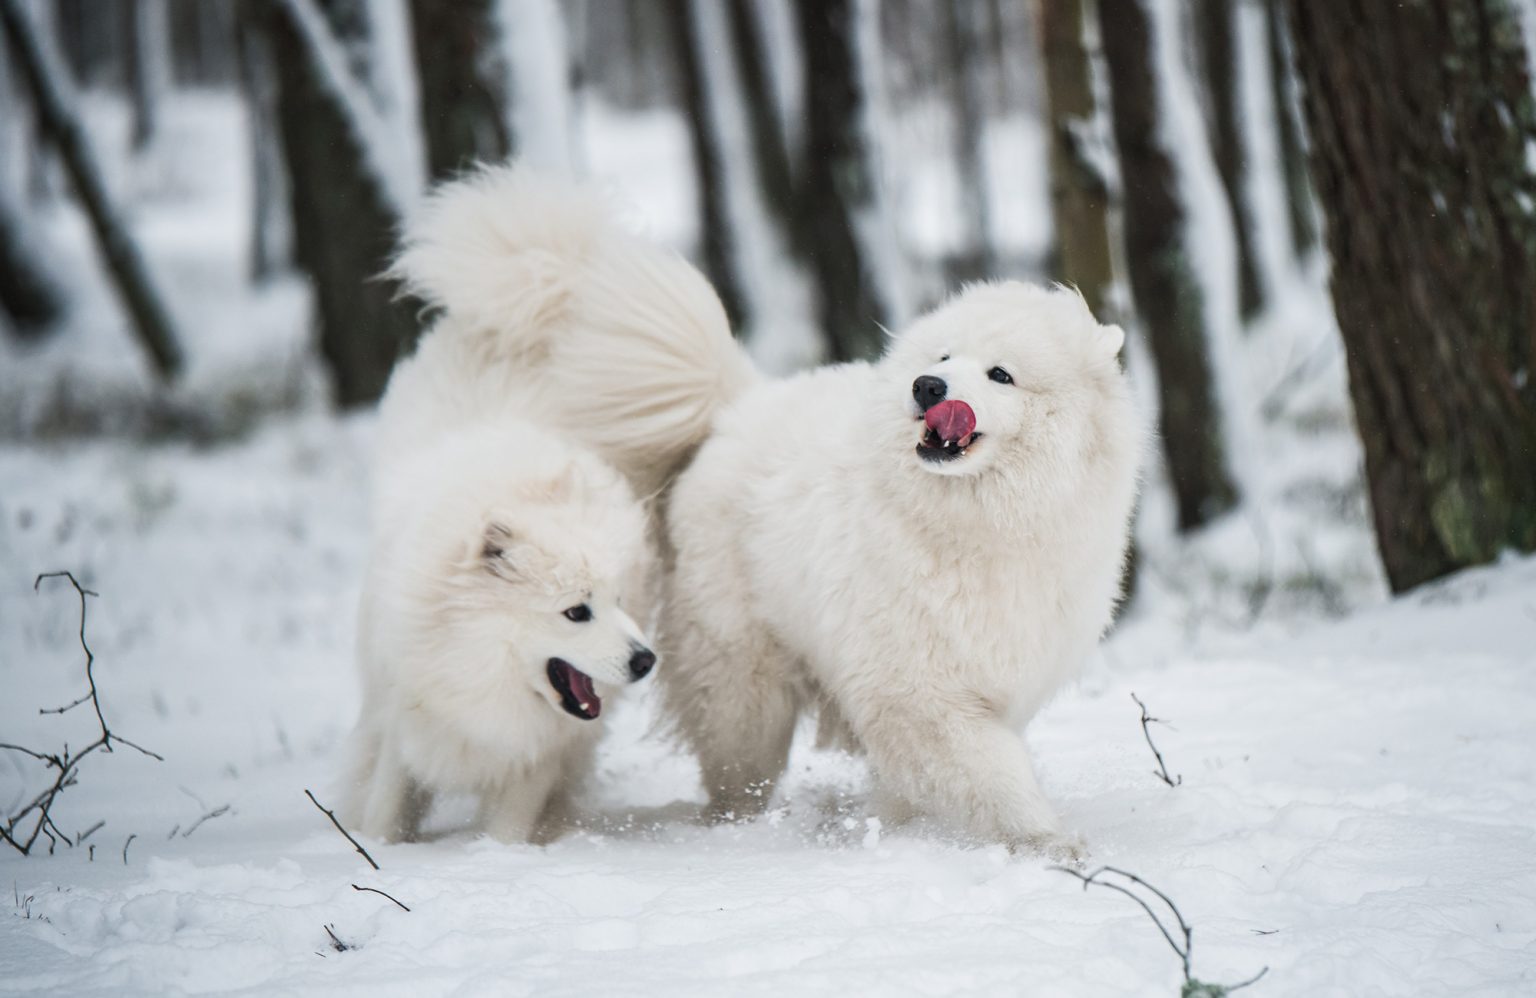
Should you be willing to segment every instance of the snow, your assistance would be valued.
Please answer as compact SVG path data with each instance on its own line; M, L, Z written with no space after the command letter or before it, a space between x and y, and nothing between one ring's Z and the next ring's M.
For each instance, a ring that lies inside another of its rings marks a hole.
M431 842L366 846L383 868L375 873L302 794L334 806L340 742L358 709L349 651L362 562L370 415L336 418L320 405L305 341L305 293L292 281L253 291L242 279L249 224L246 136L228 95L180 92L166 102L164 147L179 150L175 170L108 154L113 190L134 192L135 222L190 334L186 402L252 410L208 436L151 432L121 415L148 410L150 395L76 213L57 205L43 215L51 239L92 281L61 336L35 350L0 344L0 741L51 749L91 737L89 709L39 716L85 690L74 592L35 574L67 567L98 593L87 624L106 716L114 731L166 756L162 764L128 751L92 756L53 814L70 833L107 821L83 844L25 858L0 850L0 879L14 888L0 931L0 993L717 994L897 994L1168 995L1178 992L1178 962L1143 914L1122 896L1083 887L1041 859L874 821L863 762L800 742L768 816L747 825L700 825L701 788L690 760L655 733L651 688L613 710L585 830L547 847L496 844L465 830L456 801L434 818ZM1142 570L1136 603L1076 684L1029 731L1045 788L1098 862L1129 869L1170 894L1195 929L1193 971L1203 981L1234 982L1271 968L1249 994L1529 994L1536 984L1536 557L1516 558L1389 600L1374 556L1339 347L1317 265L1229 351L1221 374L1250 403L1258 465L1241 510L1189 540L1174 537L1168 491L1153 479L1138 532ZM620 116L596 103L582 130L595 174L635 200L640 221L674 246L692 241L685 137L674 115ZM0 808L8 812L46 777L23 756L0 752ZM121 105L93 97L84 112L104 149L124 149L128 121ZM1179 787L1156 779L1131 692L1168 723L1150 728ZM1024 195L1003 212L1044 212Z

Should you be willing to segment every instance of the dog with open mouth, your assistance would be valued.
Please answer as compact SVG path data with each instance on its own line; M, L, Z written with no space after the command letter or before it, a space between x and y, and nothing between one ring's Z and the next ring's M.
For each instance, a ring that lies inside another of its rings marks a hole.
M413 354L395 368L379 410L371 551L359 617L357 649L364 698L352 739L344 807L349 825L366 835L392 841L414 837L437 794L478 796L480 827L501 841L548 841L567 827L615 696L656 668L658 658L638 621L649 620L657 588L652 516L626 474L567 428L600 426L562 408L559 385L529 378L532 356L549 354L567 329L607 330L623 341L641 337L689 295L719 309L707 284L676 256L612 229L605 213L561 201L561 188L519 171L482 171L441 187L411 224L393 276L440 314ZM695 448L708 421L688 414L685 383L669 396L674 405L649 427L681 449ZM628 414L608 427L618 441L637 424ZM711 405L718 374L710 370L699 406ZM647 449L653 467L666 449ZM644 313L648 295L663 305Z

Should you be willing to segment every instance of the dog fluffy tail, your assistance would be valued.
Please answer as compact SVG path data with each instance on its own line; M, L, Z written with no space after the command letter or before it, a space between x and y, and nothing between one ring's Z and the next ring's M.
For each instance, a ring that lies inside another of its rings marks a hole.
M435 190L406 231L403 249L391 273L411 293L445 313L432 335L453 336L480 364L502 366L531 419L556 428L592 448L626 473L642 496L658 490L708 434L716 410L746 389L758 375L732 336L722 305L707 279L678 255L647 242L617 223L618 212L594 191L515 166L484 168Z

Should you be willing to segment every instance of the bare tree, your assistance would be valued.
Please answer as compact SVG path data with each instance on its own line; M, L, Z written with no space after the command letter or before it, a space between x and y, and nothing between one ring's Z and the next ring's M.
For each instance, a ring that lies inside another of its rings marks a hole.
M1124 234L1127 268L1136 312L1156 363L1159 392L1159 428L1177 508L1178 527L1183 531L1203 524L1235 505L1236 492L1227 469L1209 359L1201 289L1193 272L1186 244L1186 210L1180 199L1175 165L1163 144L1159 106L1159 81L1154 69L1152 28L1143 0L1099 0L1099 25L1112 93L1112 118L1124 189Z
M0 186L0 310L8 320L8 326L19 339L37 339L63 314L64 302L60 283L37 252L37 244L21 206L12 199L10 192Z
M1105 149L1100 130L1090 54L1086 40L1087 22L1085 7L1097 0L1036 0L1040 49L1043 63L1049 137L1049 160L1052 204L1061 278L1079 289L1092 312L1102 320L1107 319L1113 272L1109 224L1109 184L1096 154Z
M699 202L700 246L705 271L714 285L734 329L739 329L749 321L736 252L732 239L725 178L725 154L717 131L713 126L699 36L689 0L665 0L680 78L685 116L689 127Z
M280 135L278 110L279 88L268 36L252 18L255 8L249 4L242 4L236 28L240 86L244 96L252 172L252 206L250 258L250 274L253 281L263 282L293 264L293 236L289 205L290 197Z
M875 262L855 230L861 215L867 217L876 210L875 181L868 136L864 133L865 92L858 65L856 10L852 0L795 0L796 25L805 65L806 106L804 172L800 210L804 213L808 259L818 287L820 321L834 360L875 356L884 345L878 324L889 318L876 281Z
M265 34L272 51L289 54L276 60L279 126L289 182L296 260L313 283L320 352L328 368L337 402L345 408L372 402L381 395L396 357L413 345L420 328L413 306L396 298L391 287L379 279L394 250L396 225L412 192L403 178L411 174L390 160L395 155L357 70L366 68L368 29L367 8L357 0L246 0L251 26Z
M511 156L517 147L511 131L510 105L512 80L497 0L459 0L450 4L434 0L411 0L412 30L428 166L432 177L440 180L478 161L495 162Z
M82 123L76 116L72 82L45 35L37 29L24 0L0 0L0 17L31 90L37 115L56 145L96 237L97 243L137 334L157 373L166 381L174 377L182 366L182 355L169 312L133 236L103 181L97 157Z
M1281 10L1282 0L1264 0L1265 28L1269 80L1276 112L1276 131L1286 196L1287 215L1293 252L1301 257L1316 247L1318 238L1313 217L1313 195L1308 176L1301 124L1298 119L1298 102L1286 23Z
M127 39L126 50L128 84L133 111L132 146L138 152L150 146L158 131L160 106L169 83L170 59L168 47L169 37L166 0L133 0L123 5Z
M1194 11L1213 156L1229 209L1236 248L1236 266L1239 313L1244 320L1254 317L1264 305L1264 290L1254 246L1253 222L1247 194L1247 170L1244 139L1239 114L1241 80L1234 5L1230 0L1197 0Z
M952 267L953 277L963 280L992 276L994 265L984 145L985 114L984 75L985 60L980 57L984 41L986 13L979 0L953 0L941 5L951 108L955 131L954 146L963 225L960 252Z
M1528 57L1514 10L1504 0L1455 0L1388 8L1362 0L1292 0L1292 25L1312 148L1313 173L1325 218L1336 316L1345 342L1356 421L1364 446L1377 538L1389 581L1398 592L1466 566L1490 561L1505 549L1536 550L1536 242L1536 176L1527 153L1536 136Z

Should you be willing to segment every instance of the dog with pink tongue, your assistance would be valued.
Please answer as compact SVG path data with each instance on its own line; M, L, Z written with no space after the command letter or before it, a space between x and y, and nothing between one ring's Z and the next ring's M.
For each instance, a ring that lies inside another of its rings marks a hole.
M966 838L1072 857L1080 851L1040 789L1021 729L1077 673L1111 619L1120 588L1143 435L1120 364L1121 329L1098 323L1076 292L1008 282L972 286L894 337L880 361L827 367L781 381L762 380L723 408L706 443L670 492L667 535L675 551L660 637L671 668L661 679L666 705L700 762L713 814L722 820L752 816L768 805L802 712L817 711L820 741L865 753L872 767L877 812L888 822L922 816Z

